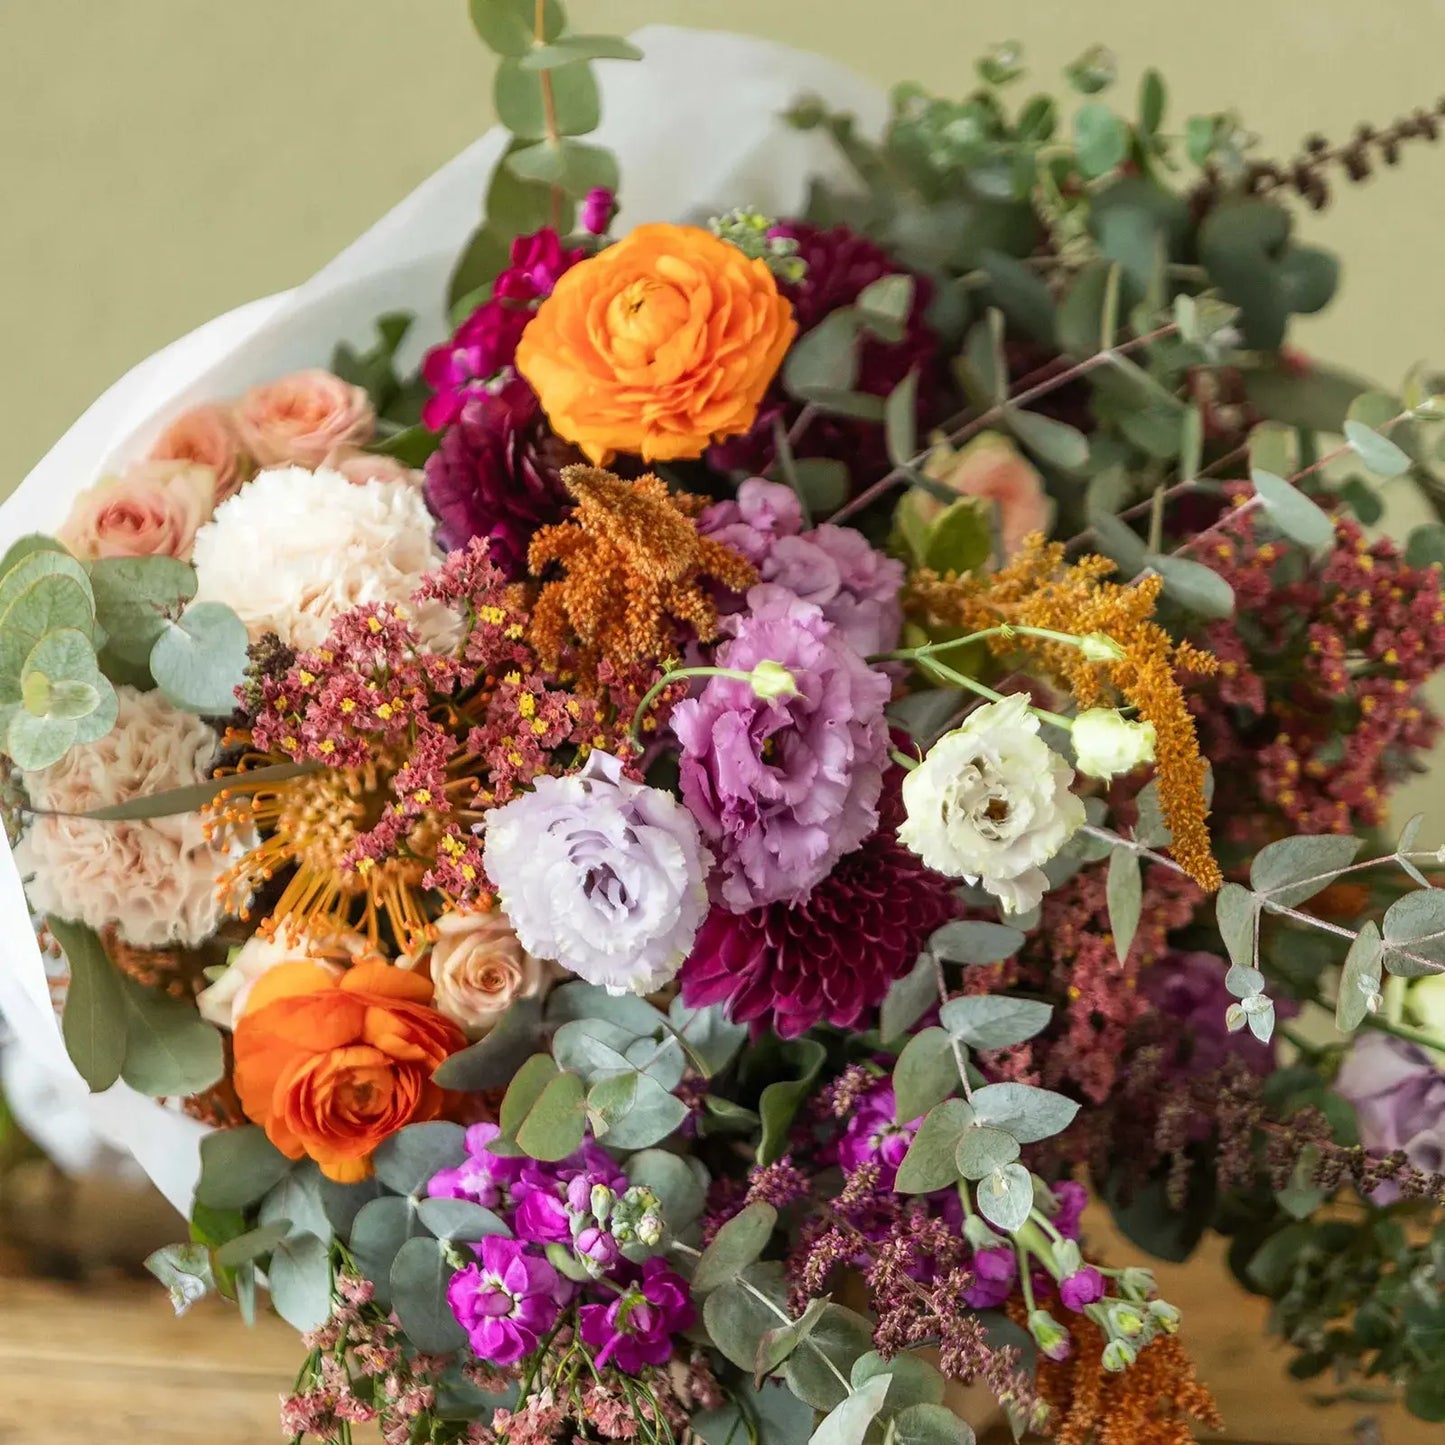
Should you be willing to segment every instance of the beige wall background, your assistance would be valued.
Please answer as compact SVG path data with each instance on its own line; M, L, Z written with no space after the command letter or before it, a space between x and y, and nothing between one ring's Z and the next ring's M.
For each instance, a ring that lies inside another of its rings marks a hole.
M458 0L0 0L0 495L6 494L91 399L130 365L210 316L303 279L490 123L490 63ZM1175 124L1193 111L1237 108L1271 154L1287 154L1312 129L1341 139L1361 120L1384 122L1445 92L1445 0L1212 0L1207 7L1164 0L718 0L569 0L573 22L584 31L624 31L654 20L747 32L830 53L884 85L908 77L947 93L967 90L978 51L1003 38L1022 40L1037 84L1055 86L1060 67L1096 40L1119 52L1122 90L1129 94L1147 64L1165 73ZM1445 142L1411 149L1401 167L1360 188L1341 188L1329 212L1301 218L1302 231L1343 255L1344 288L1332 311L1298 330L1297 343L1392 383L1418 358L1445 364ZM1407 789L1406 814L1445 794L1434 785Z

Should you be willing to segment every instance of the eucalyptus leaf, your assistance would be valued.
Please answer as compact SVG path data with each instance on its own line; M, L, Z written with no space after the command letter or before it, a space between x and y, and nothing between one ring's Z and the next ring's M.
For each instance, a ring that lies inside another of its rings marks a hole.
M181 1316L216 1287L211 1264L210 1250L203 1244L191 1243L167 1246L154 1252L145 1259L144 1266L167 1290L175 1315Z
M517 1145L532 1158L545 1162L554 1162L566 1157L581 1146L586 1126L585 1087L581 1078L574 1073L561 1072L549 1081L517 1125L514 1136Z
M611 152L599 146L584 143L567 136L555 142L548 140L524 147L508 156L506 163L515 175L523 180L540 182L556 187L571 197L581 199L589 190L600 188L616 191L619 181L617 160Z
M811 1093L816 1079L826 1058L826 1052L822 1044L812 1039L791 1040L783 1046L797 1073L796 1078L777 1080L763 1089L757 1106L763 1123L758 1149L758 1162L763 1165L774 1163L786 1152L788 1134L798 1110Z
M1334 521L1315 502L1289 482L1271 472L1257 468L1252 471L1252 481L1263 508L1288 538L1311 550L1321 550L1331 545L1334 537Z
M494 105L499 121L521 140L541 140L553 134L563 136L584 135L596 129L600 119L600 96L591 68L585 63L564 64L542 71L524 67L519 60L504 59L498 67L494 82ZM550 88L550 99L544 95L544 86Z
M1018 952L1026 940L1026 935L1020 930L1001 924L979 920L961 920L945 924L929 938L929 951L945 962L973 965L989 965L1004 961Z
M765 1332L760 1341L754 1367L754 1384L760 1386L764 1378L776 1371L821 1320L830 1301L825 1298L815 1298L810 1300L802 1316L797 1319Z
M905 326L913 306L915 295L914 278L905 272L892 272L876 279L860 291L854 304L861 319L869 328L886 340L896 343L903 339Z
M407 1199L396 1196L384 1196L367 1203L357 1214L350 1233L349 1249L362 1275L376 1287L378 1302L385 1306L390 1304L391 1266L405 1242L425 1232L415 1206Z
M1225 883L1215 897L1216 923L1230 958L1236 966L1253 967L1256 958L1255 945L1259 902L1250 890L1236 883Z
M781 1264L770 1262L751 1266L737 1279L725 1282L705 1297L702 1310L703 1323L713 1344L726 1359L745 1372L752 1373L763 1337L772 1329L793 1319L786 1308L787 1289Z
M992 1126L977 1124L964 1132L958 1147L956 1160L959 1173L967 1180L980 1180L1005 1167L1019 1157L1020 1149L1018 1141L1006 1131Z
M1353 862L1361 846L1360 840L1349 836L1325 834L1285 838L1269 844L1256 855L1251 865L1250 880L1254 891L1283 906L1293 906L1310 898L1321 891Z
M184 1098L207 1089L224 1075L224 1055L220 1031L197 1015L193 1007L145 988L128 977L120 978L126 1018L126 1050L120 1078L138 1092L156 1097Z
M1103 103L1091 102L1081 107L1074 116L1073 127L1074 142L1079 165L1086 177L1101 177L1124 162L1128 154L1129 132L1125 123Z
M1397 477L1409 471L1412 462L1406 452L1387 436L1357 420L1347 419L1344 424L1345 437L1364 465L1375 475L1386 478Z
M816 1428L810 1439L809 1445L862 1445L874 1420L882 1409L889 1389L890 1379L884 1374L870 1379L860 1388L845 1395Z
M169 621L151 649L149 665L157 684L171 702L185 710L209 716L227 716L236 706L235 690L244 680L249 641L245 625L231 609L216 601L190 604L177 621Z
M504 1136L515 1136L517 1129L546 1087L561 1071L548 1053L537 1053L526 1060L513 1077L500 1106L499 1123Z
M385 1139L376 1149L371 1160L376 1176L385 1186L401 1195L421 1194L434 1175L444 1169L458 1167L467 1157L465 1130L459 1124L438 1121L411 1124Z
M259 1213L259 1222L264 1224L281 1220L289 1221L292 1233L306 1233L328 1241L333 1231L321 1198L319 1170L313 1162L304 1160L297 1163L288 1173L263 1199Z
M1057 1135L1070 1125L1080 1110L1078 1103L1059 1093L1027 1084L1010 1081L987 1085L973 1093L971 1105L978 1122L992 1125L1011 1134L1021 1143L1032 1143Z
M619 36L596 34L582 34L568 33L549 44L534 47L521 57L520 63L524 68L538 70L549 69L575 61L607 59L635 61L642 58L643 52L629 41Z
M1019 1229L1028 1220L1033 1204L1033 1182L1028 1170L1018 1163L1009 1163L1000 1170L979 1182L975 1189L975 1199L979 1211L988 1222L1010 1233Z
M1221 619L1234 615L1235 597L1231 585L1216 571L1204 564L1185 557L1155 554L1150 553L1145 563L1163 577L1165 594L1195 615L1208 619Z
M1381 971L1382 941L1379 928L1373 920L1367 920L1350 946L1343 965L1338 985L1336 1012L1336 1024L1344 1033L1353 1032L1379 1004L1382 979Z
M1009 1047L1036 1036L1048 1025L1053 1009L1050 1003L998 994L964 995L950 1000L941 1008L940 1019L949 1035L976 1049L993 1050Z
M485 44L496 53L503 56L521 56L531 51L539 39L545 43L556 42L566 26L565 14L559 0L543 0L541 13L542 25L540 37L534 29L537 11L535 0L469 0L469 11L473 25Z
M975 1445L976 1436L970 1425L945 1406L937 1403L921 1403L905 1408L890 1421L893 1445Z
M196 1194L199 1203L218 1210L243 1210L258 1202L290 1172L293 1163L276 1149L259 1126L248 1125L237 1128L212 1132L203 1137L200 1144L200 1172Z
M850 1383L857 1388L878 1375L887 1374L891 1380L888 1402L890 1413L920 1403L939 1404L945 1397L946 1383L940 1371L917 1354L897 1353L886 1359L875 1350L870 1350L855 1361L850 1372Z
M918 452L917 433L917 395L918 371L911 371L892 390L885 401L884 418L886 448L890 461L896 466L907 466Z
M302 1233L278 1243L271 1258L267 1278L273 1304L282 1318L295 1329L302 1332L318 1329L330 1317L332 1274L328 1244L313 1233Z
M109 635L109 646L129 661L146 663L152 646L165 628L167 617L178 616L196 592L196 573L188 564L169 557L154 557L100 559L90 565L90 580L94 593L95 617Z
M627 1030L636 1038L656 1036L665 1026L664 1016L645 1000L633 994L611 995L603 988L575 979L558 987L548 995L546 1007L546 1023L554 1029L569 1021L593 1019L604 1020Z
M937 999L937 986L932 956L924 951L918 958L909 974L893 983L881 1006L879 1020L879 1038L886 1044L900 1038L912 1028Z
M428 1197L419 1200L416 1205L416 1213L422 1225L436 1237L444 1241L476 1242L490 1236L510 1237L511 1232L499 1215L471 1200L441 1197L435 1198Z
M956 1092L959 1086L959 1071L949 1034L942 1028L928 1028L913 1036L904 1047L894 1068L892 1080L895 1097L895 1116L901 1125L920 1118L936 1105Z
M1111 930L1113 934L1116 955L1121 963L1126 960L1139 924L1142 907L1142 879L1139 853L1131 847L1116 846L1110 856L1106 887L1106 899Z
M390 1288L393 1307L408 1338L420 1352L447 1356L465 1346L467 1336L450 1308L447 1297L447 1287L455 1270L442 1243L427 1237L413 1237L402 1243L392 1263L390 1275Z
M754 1201L723 1224L697 1262L691 1281L691 1289L696 1296L704 1295L743 1273L756 1262L770 1241L777 1224L777 1210L763 1201Z
M232 1269L270 1254L290 1231L290 1222L284 1219L261 1225L231 1240L214 1251L216 1264L225 1269Z
M901 1194L922 1194L949 1187L960 1178L955 1157L964 1132L974 1120L974 1110L961 1099L950 1098L935 1106L921 1123L898 1170L895 1188Z
M1145 569L1148 555L1144 542L1129 525L1110 513L1091 506L1089 510L1089 523L1099 551L1116 563L1122 574L1132 576Z
M1081 473L1089 463L1089 443L1085 435L1076 428L1039 412L1032 412L1009 406L1004 412L1004 421L1026 449L1047 464L1069 473Z
M98 936L86 926L51 917L46 925L64 953L70 976L62 1019L62 1031L68 1055L92 1092L104 1092L119 1078L125 1055L127 1032L125 1008L120 979Z
M688 1116L687 1106L649 1074L632 1072L627 1076L636 1081L633 1101L627 1110L611 1120L606 1138L609 1146L620 1149L637 1149L656 1145L676 1131ZM562 1080L576 1076L563 1074Z
M650 1188L659 1200L669 1233L675 1237L690 1228L702 1214L706 1201L706 1177L688 1161L675 1154L657 1149L648 1149L632 1155L622 1167L631 1184Z
M846 307L832 312L795 342L784 361L782 376L784 385L792 395L806 402L819 392L832 393L851 391L858 379L858 344L860 323L857 313Z
M789 1358L785 1367L785 1378L792 1391L820 1412L830 1410L848 1396L850 1373L857 1360L872 1349L872 1323L860 1314L834 1303L827 1306L809 1334Z
M384 1190L373 1175L354 1184L342 1184L322 1176L318 1182L323 1210L332 1228L339 1237L347 1238L361 1209L367 1204L383 1195Z
M1016 258L995 250L986 250L982 257L982 268L986 273L993 298L1013 328L1041 345L1053 347L1056 343L1055 303L1051 291L1038 272Z
M1390 905L1383 919L1384 968L1393 975L1403 977L1422 977L1440 971L1445 962L1445 890L1426 889L1406 894Z
M718 1074L732 1062L748 1038L748 1025L731 1021L723 1005L688 1006L679 994L669 1007L669 1018L673 1027L686 1043L688 1053L708 1077Z

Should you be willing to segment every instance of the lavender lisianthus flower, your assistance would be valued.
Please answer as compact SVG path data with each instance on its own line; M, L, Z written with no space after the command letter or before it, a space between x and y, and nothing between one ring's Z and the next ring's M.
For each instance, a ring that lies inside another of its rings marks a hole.
M720 502L707 509L699 519L699 530L743 554L758 570L762 581L784 587L802 600L817 605L859 653L866 656L896 648L902 629L902 611L898 596L906 573L902 563L874 549L857 529L825 524L804 532L800 503L790 488L755 477L742 483L735 500ZM733 598L731 607L742 606L742 598Z
M700 695L677 704L670 723L682 747L680 782L683 799L719 855L718 899L736 913L781 900L802 901L844 855L858 847L876 828L889 740L883 711L892 689L888 677L870 668L818 608L778 586L763 583L748 592L749 612L729 621L734 637L717 653L719 665L746 673L764 660L779 663L793 675L795 694L762 699L746 680L713 677Z
M1380 1153L1402 1150L1413 1167L1426 1172L1445 1172L1445 1076L1436 1057L1413 1044L1378 1031L1364 1031L1356 1036L1335 1081L1336 1090L1355 1107L1363 1146ZM1372 1196L1378 1203L1388 1203L1398 1196L1398 1186L1386 1182Z
M639 1374L646 1365L659 1366L666 1364L674 1350L674 1337L690 1327L696 1315L687 1284L660 1259L654 1256L644 1263L640 1282L607 1304L584 1304L579 1311L580 1334L584 1343L594 1352L594 1362L599 1368L610 1364L627 1374Z
M535 957L554 961L586 980L616 993L653 991L672 978L688 954L708 905L706 882L710 860L693 817L671 794L626 779L619 759L596 750L580 772L564 777L541 776L532 790L488 815L484 850L484 865L522 946Z
M448 1285L447 1299L456 1318L468 1335L472 1350L481 1361L499 1366L512 1365L536 1349L541 1337L554 1326L570 1294L570 1286L545 1259L528 1252L521 1242L492 1235L479 1242L477 1262L456 1273Z

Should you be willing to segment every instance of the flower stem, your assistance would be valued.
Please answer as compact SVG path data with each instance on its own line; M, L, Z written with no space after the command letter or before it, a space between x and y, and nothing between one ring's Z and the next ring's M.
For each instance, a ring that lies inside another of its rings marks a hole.
M662 692L677 682L696 677L726 677L749 682L752 674L743 670L711 666L699 666L676 669L665 674L655 682L643 696L634 715L630 731L634 739L640 742L642 722L648 710Z
M548 143L554 147L558 146L560 140L552 75L550 69L542 69L539 77L543 111L543 121ZM534 13L534 45L540 47L546 43L546 0L535 0ZM550 221L553 231L561 231L563 193L560 187L554 184L551 188L550 207Z
M994 702L1006 701L1005 695L982 683L936 661L929 659L929 667L945 679L960 687L970 690ZM1074 720L1030 704L1028 709L1042 720L1069 731L1072 727Z

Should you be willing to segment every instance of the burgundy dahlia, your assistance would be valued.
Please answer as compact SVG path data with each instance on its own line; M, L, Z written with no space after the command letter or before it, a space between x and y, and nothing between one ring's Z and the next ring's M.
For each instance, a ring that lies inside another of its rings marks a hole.
M896 777L884 792L884 823L858 848L845 856L800 904L773 903L738 915L716 906L704 922L680 977L685 1002L693 1006L724 1002L733 1021L750 1023L756 1035L771 1027L781 1038L797 1037L822 1021L840 1028L855 1028L881 1004L891 985L910 971L929 936L956 914L955 887L896 841L889 803L896 794Z
M793 305L801 336L838 308L852 305L867 286L889 274L901 274L906 270L875 243L844 226L822 228L801 222L789 222L778 225L772 234L794 239L806 270L801 280L781 285ZM918 402L920 435L941 419L947 402L939 339L923 318L933 292L927 278L915 277L914 301L902 339L896 343L869 336L861 343L856 391L884 398L913 371L919 372ZM817 416L794 442L796 455L847 458L856 489L866 485L889 468L882 425L839 416ZM773 460L775 422L791 427L802 410L776 379L749 433L711 447L707 457L717 468L763 473Z
M438 535L444 546L456 550L475 537L489 538L491 560L513 581L526 575L526 554L532 535L542 526L560 521L570 504L559 477L561 467L584 459L548 430L535 396L523 382L515 382L498 394L484 394L468 400L426 464L425 498L439 522Z

